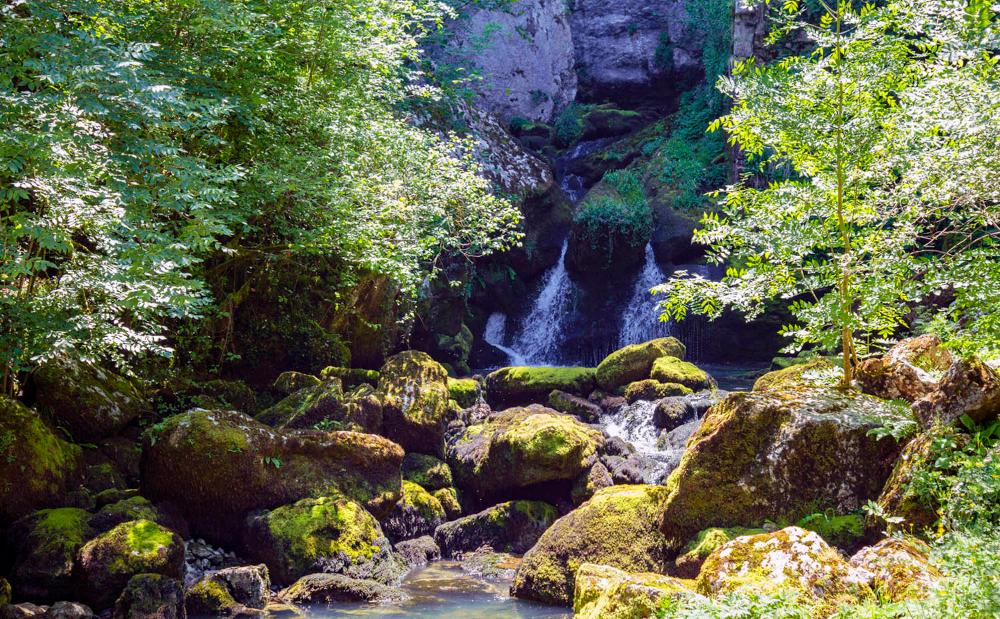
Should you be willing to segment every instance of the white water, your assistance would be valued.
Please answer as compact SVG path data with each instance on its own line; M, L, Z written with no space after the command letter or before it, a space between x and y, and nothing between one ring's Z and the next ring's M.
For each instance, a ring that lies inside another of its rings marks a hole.
M505 345L507 316L499 311L490 315L485 328L483 337L484 341L508 355L509 359L509 363L516 366L525 365L526 361L517 351Z
M618 345L621 347L671 335L670 323L659 321L658 300L649 290L667 281L667 277L656 262L652 244L648 244L645 249L645 260L629 302L624 311Z
M653 425L653 419L656 402L639 400L622 408L617 414L601 416L598 423L609 436L620 438L634 446L637 453L656 462L657 466L646 473L645 483L658 484L679 464L687 440L702 422L698 417L668 432L660 441L661 430Z

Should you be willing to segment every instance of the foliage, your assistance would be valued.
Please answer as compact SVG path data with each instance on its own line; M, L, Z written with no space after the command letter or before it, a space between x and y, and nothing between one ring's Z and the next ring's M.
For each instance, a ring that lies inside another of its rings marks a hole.
M0 7L4 39L0 57L0 224L3 257L0 269L0 364L4 366L4 390L12 389L12 375L64 351L86 359L109 359L126 368L138 354L171 354L163 329L168 320L200 317L214 310L208 284L221 299L218 317L225 319L268 265L319 255L335 257L346 287L363 271L386 275L412 295L440 255L480 256L508 246L513 239L517 213L478 176L469 145L408 123L405 104L414 98L433 99L437 93L414 78L419 38L445 16L441 4L427 0L351 0L332 2L202 0L177 5L156 0L25 0ZM230 288L232 272L249 276Z
M994 9L977 0L957 5L924 0L855 10L843 3L831 8L818 25L790 20L817 45L811 54L789 57L764 68L747 61L736 68L734 77L720 80L720 89L734 100L733 112L713 123L757 165L758 173L726 188L723 214L708 213L695 239L710 246L710 259L731 265L722 283L689 276L676 279L659 289L669 294L663 311L681 319L689 309L717 316L729 305L755 317L772 298L787 301L796 322L782 331L793 340L788 349L841 347L845 354L845 382L850 382L855 359L866 352L868 339L890 337L907 326L912 307L940 297L947 301L932 310L934 323L968 340L970 348L995 349L1000 338L985 290L998 284L996 236L1000 123L996 122L1000 87L996 70ZM798 16L797 2L785 6Z
M555 136L558 144L563 147L569 147L576 143L583 135L585 128L583 117L587 107L576 103L572 103L563 110L557 117L554 124Z
M623 238L633 247L641 246L647 242L653 229L652 212L648 205L642 185L635 173L629 170L617 170L605 174L601 182L614 191L614 195L601 195L594 199L589 199L582 203L574 216L574 224L579 226L584 236L592 245L606 241L610 231Z

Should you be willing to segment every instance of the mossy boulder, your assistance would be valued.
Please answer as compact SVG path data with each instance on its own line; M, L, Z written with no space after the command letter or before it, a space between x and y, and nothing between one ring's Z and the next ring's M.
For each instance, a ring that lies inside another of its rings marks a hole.
M664 356L655 360L651 369L650 378L665 383L671 383L680 384L694 391L699 391L714 388L715 382L709 374L692 363L670 356Z
M439 526L434 533L434 538L441 550L442 556L453 557L461 553L471 552L486 545L499 552L522 554L528 551L557 518L557 513L554 507L543 501L507 501L479 512Z
M349 432L280 432L237 412L194 410L167 419L147 433L143 466L143 494L155 501L169 501L177 506L196 534L224 546L236 545L247 512L270 509L308 497L343 494L360 502L377 515L386 516L401 496L401 466L403 451L397 444L379 436Z
M924 597L941 586L944 576L929 560L929 547L920 541L912 539L901 539L890 537L882 540L876 544L862 549L851 558L849 563L864 582L888 601L896 602L911 598Z
M65 441L53 432L35 411L14 400L0 396L0 525L11 522L40 508L56 505L79 482L82 469L82 453L80 447Z
M185 597L186 613L193 617L222 616L237 616L243 613L243 606L236 601L224 583L208 577L204 577L187 589Z
M89 523L91 515L82 509L74 508L43 509L19 520L12 526L8 536L15 551L12 579L20 597L41 602L52 602L70 597L75 592L74 567L77 553L93 533Z
M287 396L304 389L318 386L322 383L321 379L313 375L295 371L287 371L280 374L273 384L273 389L278 392Z
M710 528L700 532L683 547L674 562L676 575L683 578L696 579L707 557L727 543L739 537L763 534L765 530L739 527L731 528Z
M12 591L10 583L4 578L0 576L0 606L5 605L10 603Z
M710 409L690 439L680 463L665 483L670 494L664 504L661 528L676 549L705 527L757 526L767 520L793 522L809 514L828 509L841 514L853 512L878 495L900 450L898 444L890 438L877 439L869 434L879 418L896 414L892 405L868 396L850 396L834 390L807 389L788 393L735 392Z
M189 589L186 604L188 614L195 616L211 615L216 616L251 616L259 614L266 606L271 597L269 572L265 565L226 568L208 573Z
M435 454L442 451L444 433L455 412L449 404L450 397L447 372L442 366L425 353L417 351L406 351L390 358L382 368L378 388L384 408L384 432L386 436L400 444L408 451Z
M406 596L402 591L374 580L353 578L340 574L317 573L304 576L289 587L279 592L277 597L286 603L307 605L355 602L365 602L373 604L383 604L403 601Z
M383 530L390 541L396 542L432 534L436 528L446 520L447 514L439 500L418 484L404 480L402 485L403 495L387 518L382 521Z
M382 430L382 409L381 404L369 388L344 394L340 378L332 377L298 390L256 416L257 420L279 429L307 429L314 428L344 430L378 433Z
M856 602L860 597L871 592L867 586L859 583L846 561L817 534L797 527L789 527L775 532L736 538L715 551L706 559L697 580L698 591L704 595L715 596L736 592L763 594L771 594L783 591L793 591L831 608L840 603Z
M330 366L323 369L320 374L321 379L336 378L340 379L346 389L352 389L363 384L366 384L372 387L377 387L380 376L379 371L356 368L350 368L334 366Z
M582 397L558 390L554 390L549 394L548 401L548 405L552 408L557 411L575 416L587 423L596 423L603 414L602 408L598 405Z
M479 381L473 378L448 378L448 387L450 398L456 402L463 409L468 408L476 404L480 399L482 392L482 387Z
M81 363L65 358L57 358L42 364L31 376L30 387L37 410L52 418L56 425L66 428L76 441L97 441L117 434L146 408L146 402L134 384L118 374L94 365Z
M775 392L788 391L829 386L830 380L827 376L834 369L832 364L825 358L816 358L809 361L767 373L756 380L753 386L753 391L761 392L768 391Z
M423 454L409 453L404 457L402 465L402 472L404 480L411 481L429 491L433 491L453 487L454 483L452 472L448 464L432 456Z
M453 520L462 516L464 510L461 501L460 495L457 488L452 487L450 488L444 488L436 490L431 493L440 503L444 509L446 514L446 520Z
M90 526L98 533L107 531L124 522L142 519L150 520L169 527L169 522L149 500L141 496L135 496L103 506L90 520Z
M179 580L158 574L138 574L130 579L124 590L115 602L112 619L185 619L185 593L183 585Z
M576 418L537 405L510 409L490 415L482 423L468 427L449 441L447 456L461 489L467 489L480 498L494 497L508 491L551 481L573 481L596 461L597 454L604 441L602 433L580 422Z
M650 378L653 363L660 358L666 356L682 359L686 356L686 349L680 341L672 337L654 339L644 343L627 346L611 353L597 366L596 377L597 384L606 391L613 392L630 383Z
M123 523L86 543L80 550L77 559L83 584L83 599L97 608L105 608L111 605L134 575L146 573L159 574L173 578L183 577L184 561L184 541L173 532L149 520L136 520Z
M522 405L547 402L551 391L558 390L580 396L587 396L595 387L595 370L591 368L577 367L558 368L554 367L505 367L490 373L486 378L487 399L492 406L497 407Z
M656 517L666 496L666 489L660 486L622 485L603 489L578 508L555 522L525 556L517 572L511 591L514 596L554 604L569 605L573 598L574 581L578 568L585 563L596 563L634 572L662 572L666 569L667 542L656 526Z
M373 579L385 583L395 583L404 571L402 563L391 551L391 547L376 519L358 503L343 497L321 497L313 499L306 499L269 511L251 515L248 519L243 545L245 555L266 564L274 581L283 584L290 584L309 573L318 572L339 573L355 578Z
M579 505L589 499L598 491L604 488L612 486L615 483L613 477L606 467L602 462L598 461L585 473L580 476L574 483L571 492L571 499L574 505Z
M696 596L693 582L653 573L631 573L609 566L583 563L576 572L573 603L574 619L633 619L658 616L661 609L668 600Z
M693 393L691 389L683 385L676 383L663 383L659 381L651 379L646 379L629 383L624 389L624 396L629 403L633 403L640 400L649 401L654 401L669 397L689 395Z

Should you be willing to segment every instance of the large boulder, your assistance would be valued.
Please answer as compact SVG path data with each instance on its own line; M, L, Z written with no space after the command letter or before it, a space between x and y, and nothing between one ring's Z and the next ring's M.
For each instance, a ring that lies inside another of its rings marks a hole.
M390 541L397 542L424 536L431 534L446 518L446 511L439 500L418 484L403 480L403 496L393 509L387 518L382 521L382 528Z
M461 486L481 498L493 497L508 491L546 482L559 481L571 482L593 465L604 440L601 432L579 422L576 418L539 406L510 409L493 414L480 424L469 426L449 440L447 456Z
M158 574L138 574L130 579L126 587L115 603L112 619L186 619L184 602L185 596L183 584L179 580Z
M655 360L651 369L650 378L665 383L674 383L683 385L693 391L697 391L714 388L716 382L704 371L692 363L670 356L664 356Z
M736 592L749 592L760 594L793 591L809 599L830 603L856 601L862 594L871 592L866 585L859 582L851 568L838 552L826 544L818 534L796 527L789 527L775 532L737 538L725 544L706 559L697 580L697 588L700 593L713 596Z
M276 583L289 584L307 574L315 572L340 573L355 578L373 579L386 583L394 583L405 569L401 560L392 553L391 547L376 519L358 503L349 499L321 497L314 499L305 499L273 510L251 515L248 519L243 546L245 555L267 565L271 576Z
M666 569L667 549L666 540L656 527L656 516L667 493L662 486L625 485L615 486L598 491L591 499L553 524L525 556L517 572L511 591L517 597L564 605L571 603L576 572L582 563L596 563L634 572L662 572Z
M6 524L39 508L56 505L79 480L82 463L81 448L65 441L53 432L36 413L15 400L0 396L0 525Z
M438 526L434 533L434 539L444 557L453 557L461 553L472 552L486 545L499 552L522 554L528 551L557 518L557 511L552 505L538 501L510 501L493 506L482 511Z
M668 337L653 340L644 343L627 346L608 355L598 366L596 373L597 384L606 391L612 392L630 383L650 378L651 371L655 360L667 356L683 359L686 354L686 349L682 343L674 338Z
M20 596L40 602L52 602L70 597L75 591L76 585L74 567L78 551L91 536L92 531L88 523L92 515L79 508L58 508L41 510L18 520L11 528L9 536L15 559L12 580Z
M554 390L549 394L548 405L552 408L560 412L576 416L582 421L589 423L596 423L603 414L603 409L598 405L582 397L571 394L558 390Z
M624 390L624 395L628 403L632 404L639 400L650 401L657 401L666 398L683 396L692 394L692 390L684 385L676 383L663 383L653 379L646 379L629 383Z
M751 390L758 392L779 392L828 386L830 382L828 375L834 371L833 365L826 358L815 358L804 362L795 364L785 368L769 372L756 380Z
M937 424L953 424L966 415L974 422L980 424L988 423L1000 415L1000 374L977 358L961 360L952 365L938 382L934 390L913 403L913 409L923 428L929 428Z
M633 619L643 617L656 617L663 606L668 600L698 595L694 592L693 582L653 573L631 573L608 566L585 563L577 570L574 591L573 607L575 612L574 619Z
M117 434L144 410L146 402L133 384L115 373L93 365L76 362L65 358L57 358L43 364L31 376L31 387L35 404L39 411L52 417L59 426L65 427L77 441L97 441Z
M397 588L388 586L376 580L353 578L340 574L317 573L304 576L289 587L280 591L277 597L286 603L308 605L353 602L365 602L373 604L383 604L401 601L407 596Z
M160 574L172 578L182 578L184 568L184 542L173 532L149 520L137 520L124 523L86 543L80 550L77 561L81 572L83 598L97 608L107 608L114 602L133 576L146 573Z
M143 490L145 496L158 501L168 501L178 506L197 534L225 546L235 546L246 514L253 510L274 508L310 496L345 494L361 502L375 514L385 516L400 497L402 450L397 444L379 436L349 432L279 432L239 413L196 409L167 419L147 433L143 467Z
M869 396L850 396L834 390L804 389L780 393L736 392L710 409L688 442L679 466L674 470L666 482L669 494L663 507L662 529L676 549L705 527L756 526L767 520L795 521L810 513L830 509L839 514L853 512L878 495L891 471L900 448L892 438L877 439L869 434L879 417L895 415L893 406Z
M921 542L888 537L872 546L864 548L851 557L849 564L864 583L880 593L883 598L892 601L900 601L908 598L923 597L942 584L943 574L929 562L929 548Z
M444 433L454 413L449 403L450 398L447 371L427 354L419 351L406 351L390 358L381 369L378 389L383 405L383 418L385 435L400 444L408 451L435 454L441 452Z
M857 369L856 376L858 384L864 392L888 400L902 399L911 403L929 394L935 390L939 381L956 360L953 354L943 346L939 338L933 335L926 335L898 342L884 357L864 360Z
M451 487L454 485L452 473L448 464L432 456L423 454L409 453L404 457L402 465L402 472L404 480L410 481L431 492Z
M697 578L706 559L714 552L730 541L739 537L751 535L758 535L766 532L762 529L751 529L739 527L732 528L710 528L700 532L682 548L674 562L676 575L685 578Z
M295 391L271 407L257 415L257 420L280 429L305 429L319 427L327 429L350 430L372 433L381 433L383 420L381 403L368 385L344 394L341 378L329 377L315 384L309 385ZM286 383L292 382L287 373L282 375Z
M514 406L548 402L551 391L556 390L580 396L588 396L595 386L595 372L592 368L574 367L559 368L551 367L505 367L490 373L486 379L487 400L495 407Z

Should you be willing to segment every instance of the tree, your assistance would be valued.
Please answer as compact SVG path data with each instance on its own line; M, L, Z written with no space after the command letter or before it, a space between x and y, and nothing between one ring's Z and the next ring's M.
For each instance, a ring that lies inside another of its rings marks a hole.
M935 0L854 8L847 2L824 6L819 24L808 24L794 1L784 3L789 16L772 34L802 31L816 44L809 54L784 58L767 67L756 66L752 59L736 66L733 77L720 80L720 89L734 100L731 113L715 121L709 129L726 129L731 143L742 149L758 169L723 191L722 213L707 213L695 239L710 246L709 259L730 265L720 283L682 274L657 290L668 295L662 306L667 317L682 319L690 309L715 317L728 305L755 316L773 299L786 301L796 322L782 329L793 340L788 350L838 348L843 357L842 386L850 385L858 358L881 339L891 338L898 330L918 327L914 314L925 308L949 325L969 318L961 309L971 301L969 291L997 275L982 259L996 259L997 177L989 173L999 165L991 138L997 133L995 51L988 47L997 25L979 14L989 6L976 0L958 10L962 18ZM940 179L938 161L966 160L971 151L994 151L961 173L968 183L943 191L933 179ZM965 105L945 93L960 83L990 95L971 118ZM976 334L977 345L996 348L1000 333L995 330ZM942 299L936 305L923 303L936 294Z

